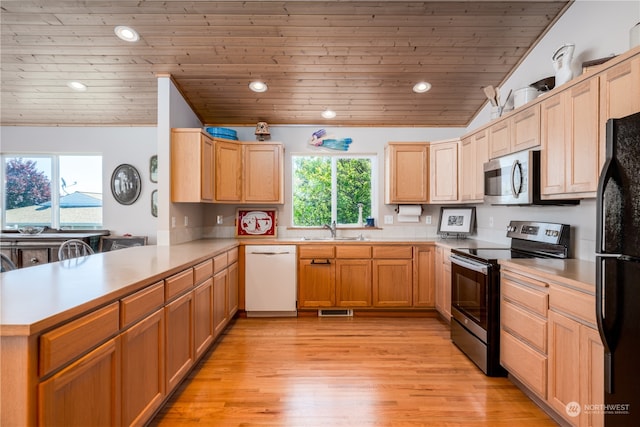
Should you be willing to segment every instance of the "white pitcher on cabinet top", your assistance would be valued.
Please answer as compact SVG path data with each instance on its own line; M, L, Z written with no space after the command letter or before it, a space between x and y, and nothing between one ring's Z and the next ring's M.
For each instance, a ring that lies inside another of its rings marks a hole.
M553 65L555 72L555 86L557 87L567 82L573 78L573 72L571 68L571 64L575 47L575 44L564 44L553 53L552 57Z

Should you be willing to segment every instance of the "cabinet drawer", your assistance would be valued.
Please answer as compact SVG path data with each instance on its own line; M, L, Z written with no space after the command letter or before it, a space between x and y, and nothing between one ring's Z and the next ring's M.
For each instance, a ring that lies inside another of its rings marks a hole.
M165 279L165 301L167 301L179 294L188 289L194 285L193 269L191 268L175 275Z
M407 259L412 258L412 246L373 246L373 258L380 259Z
M371 258L372 248L371 246L342 245L337 245L335 249L336 253L336 258Z
M44 334L40 337L39 364L39 373L42 377L91 349L116 334L119 330L119 302L116 302Z
M548 364L547 357L540 354L510 334L503 330L501 331L500 352L500 362L509 372L515 376L526 385L541 398L546 399L547 383L547 368Z
M228 258L228 265L230 265L237 261L238 259L238 248L233 248L235 249L232 249L227 252Z
M535 281L532 279L522 277L518 277L508 274L503 274L501 282L501 293L504 298L524 307L543 317L547 318L548 302L548 296L546 292L545 283ZM540 290L519 284L518 281L525 283L531 286L537 286Z
M335 247L332 245L301 245L298 249L300 258L334 258L335 254Z
M537 317L527 312L523 309L508 302L502 299L501 308L501 324L504 329L518 336L529 343L543 353L547 354L547 321Z
M596 325L595 304L595 296L559 286L550 286L550 299L549 304L555 311L559 311L568 314L592 325Z
M120 300L120 312L121 328L126 328L134 322L142 318L164 304L164 282L159 282Z
M225 252L225 253L215 256L213 260L214 269L214 273L217 273L221 271L227 267L229 261L228 260L228 253Z
M213 275L213 260L208 260L199 264L194 267L194 283L197 284L202 282Z

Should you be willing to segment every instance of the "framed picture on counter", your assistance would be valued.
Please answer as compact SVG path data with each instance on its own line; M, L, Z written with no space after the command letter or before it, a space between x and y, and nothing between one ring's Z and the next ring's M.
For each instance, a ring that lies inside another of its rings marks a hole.
M235 229L235 236L243 238L260 237L276 237L277 233L277 209L243 208L237 210Z
M475 207L461 208L451 208L441 207L440 220L438 224L438 233L444 237L454 235L457 237L463 237L472 233L475 225Z
M147 236L126 236L104 236L100 237L100 241L99 252L105 252L132 247L139 246L145 246L148 240Z

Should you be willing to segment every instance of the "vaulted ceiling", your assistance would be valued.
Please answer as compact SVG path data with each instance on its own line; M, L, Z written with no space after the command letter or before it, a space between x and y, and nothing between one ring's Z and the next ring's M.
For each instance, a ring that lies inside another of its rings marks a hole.
M250 125L262 120L274 124L329 124L352 126L466 126L487 101L482 87L501 84L567 7L571 1L363 1L355 0L311 1L195 1L2 0L1 8L1 123L5 125L154 125L157 121L157 75L169 73L202 122L214 126ZM133 44L115 37L114 26L127 25L138 31L141 39ZM265 81L268 91L256 94L247 87L252 80ZM411 89L418 81L429 81L432 90L418 95ZM88 87L85 92L74 92L66 86L69 81L80 81ZM338 115L330 121L319 116L328 107Z

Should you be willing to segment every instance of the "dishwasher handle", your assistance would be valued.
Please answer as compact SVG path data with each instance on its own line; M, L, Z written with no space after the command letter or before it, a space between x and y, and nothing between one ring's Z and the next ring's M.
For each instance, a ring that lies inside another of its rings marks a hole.
M287 251L276 252L272 251L266 251L262 252L249 252L249 254L260 255L267 255L271 256L274 255L291 254L291 252Z
M331 263L332 262L328 259L322 261L318 261L314 259L311 262L312 265L330 265Z

